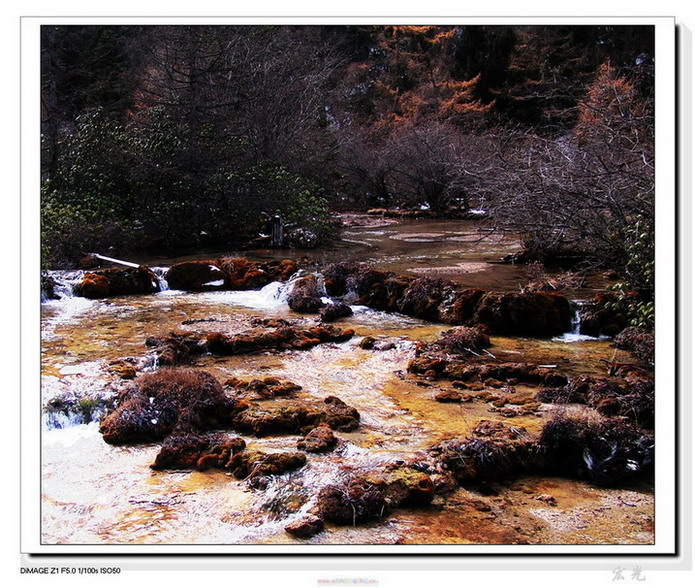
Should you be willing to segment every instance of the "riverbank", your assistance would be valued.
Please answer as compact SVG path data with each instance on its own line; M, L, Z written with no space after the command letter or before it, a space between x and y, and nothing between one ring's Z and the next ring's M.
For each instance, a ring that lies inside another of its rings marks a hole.
M46 543L169 543L212 544L238 543L377 544L648 544L653 541L653 490L648 476L605 489L588 478L518 470L500 478L447 482L445 461L431 454L432 448L451 439L480 438L480 422L490 421L524 432L523 444L536 445L548 421L573 411L599 422L606 418L590 406L535 400L542 387L515 374L462 381L446 377L445 371L428 375L408 370L411 364L442 337L447 325L352 303L352 315L338 320L335 326L354 335L343 341L313 344L304 348L264 349L251 353L228 355L209 350L188 356L180 368L209 372L229 396L249 403L249 410L271 412L284 406L314 407L335 396L360 414L357 428L333 432L340 442L331 452L307 455L304 466L271 476L260 486L238 478L228 468L151 470L163 444L160 440L113 446L104 442L97 421L119 405L119 395L139 384L126 376L156 373L156 356L145 340L179 332L208 339L212 332L231 338L259 328L265 333L277 328L310 329L318 327L319 315L295 313L287 305L287 293L281 282L250 290L194 292L167 289L154 293L92 300L69 296L43 305L42 391L46 407L59 396L83 399L81 413L46 412L43 436L43 536ZM355 227L352 236L362 243L345 242L325 256L340 255L351 261L383 260L375 269L397 272L422 260L425 268L452 267L451 259L482 263L511 246L503 240L492 247L483 240L468 239L478 228L466 222L408 221L394 225ZM389 467L412 469L431 479L436 489L428 505L396 504L390 480L382 489L390 506L388 515L370 518L354 526L332 522L323 509L324 529L309 539L298 539L284 529L315 512L322 489L344 483L345 476L370 476ZM607 377L607 364L635 364L635 359L605 338L570 336L535 338L492 334L487 351L478 351L486 364L519 363L560 373L564 378ZM290 430L267 435L249 434L234 424L211 429L217 434L242 436L246 445L239 455L295 453L306 431ZM481 272L455 272L456 280L473 279L489 288L516 290L524 268L492 265ZM238 381L288 380L301 387L289 397L266 398L238 385ZM440 394L460 395L458 403L437 401ZM235 422L250 422L242 410ZM370 336L377 344L363 345Z

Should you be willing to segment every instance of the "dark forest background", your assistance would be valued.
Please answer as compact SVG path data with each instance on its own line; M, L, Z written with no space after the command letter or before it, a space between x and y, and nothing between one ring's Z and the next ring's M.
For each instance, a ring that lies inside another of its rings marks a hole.
M282 216L290 245L316 247L336 237L335 211L377 208L415 208L443 218L459 217L469 209L486 211L491 226L519 233L524 246L543 260L568 250L598 265L618 268L632 287L649 290L653 283L654 152L653 148L654 30L649 26L46 26L42 28L42 250L44 267L72 266L85 252L181 251L197 247L240 247L267 230L270 217Z

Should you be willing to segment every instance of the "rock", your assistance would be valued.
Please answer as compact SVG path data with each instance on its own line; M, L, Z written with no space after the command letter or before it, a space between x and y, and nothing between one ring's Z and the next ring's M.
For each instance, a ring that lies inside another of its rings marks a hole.
M539 495L534 497L534 499L545 503L549 505L550 506L557 506L557 502L555 498L552 496L548 494L541 494Z
M125 360L116 360L109 362L108 370L123 379L134 379L137 374L137 370L135 366L132 362Z
M432 321L441 321L440 305L454 293L457 287L455 283L435 278L423 277L412 281L404 291L398 309L402 314Z
M353 315L353 311L350 306L342 302L335 302L335 303L324 306L320 311L321 322L332 322L341 318L349 317Z
M640 426L650 428L654 426L654 378L648 374L636 373L621 382L615 379L578 377L569 381L566 386L560 388L542 389L536 395L536 400L540 402L564 404L584 404L592 407L605 416L621 416L633 421Z
M81 258L78 263L78 267L85 270L99 268L104 262L95 254L89 254Z
M313 515L308 515L286 526L285 531L295 537L304 539L312 537L324 530L324 524L321 519Z
M407 368L408 373L424 375L431 371L440 377L461 383L475 381L488 383L500 387L504 386L511 379L532 384L543 384L549 386L563 386L567 384L567 378L551 368L542 368L532 364L505 362L496 362L484 363L448 358L445 354L433 353L426 353L410 361Z
M41 302L58 298L55 291L57 285L54 279L50 276L42 272L41 277Z
M294 283L287 299L288 305L293 311L301 313L315 313L325 306L321 298L323 294L320 290L316 276L310 275L298 279Z
M313 429L302 439L298 441L297 448L302 451L317 453L332 451L336 446L338 442L338 438L333 433L331 429L328 425L322 425Z
M375 344L377 340L375 337L371 336L366 336L359 342L359 347L366 350L370 350L374 349Z
M317 501L317 507L323 520L339 525L355 525L383 517L389 512L389 505L383 493L376 486L356 477L346 479L343 483L326 486L320 490Z
M291 396L296 392L300 391L302 387L288 380L283 381L273 377L265 377L265 378L246 381L234 378L231 378L224 382L224 386L233 388L238 393L243 395L253 393L262 398L266 399Z
M462 291L453 292L444 300L440 306L439 313L442 322L454 325L464 325L472 322L477 306L484 294L484 291L477 289L467 289Z
M458 403L462 402L462 395L456 391L450 390L445 390L436 394L434 398L437 402L444 403Z
M172 435L166 438L154 462L150 467L155 470L174 469L193 469L204 471L213 468L223 468L232 456L245 448L245 441L238 437L231 438L223 434L216 434L200 435L189 433L178 435Z
M100 430L105 442L115 445L158 441L166 437L176 430L179 434L218 428L229 424L234 413L242 407L239 402L227 397L218 381L208 372L176 368L166 368L142 375L128 388L119 395L117 407L102 420Z
M266 270L273 281L279 281L284 282L290 279L290 277L296 273L299 268L297 262L293 260L287 259L278 262L274 261L266 263L265 266Z
M76 289L76 294L85 298L94 299L105 298L110 294L109 281L105 276L94 273L86 273L81 282Z
M334 396L328 396L324 401L326 412L325 423L330 427L335 430L347 432L351 431L357 428L360 420L360 415L357 410L349 406L339 398Z
M287 232L287 243L292 247L296 247L308 249L317 247L320 243L320 239L317 233L308 227L297 227Z
M442 332L439 340L435 343L447 351L462 354L473 354L491 346L489 337L479 327L454 327L456 328Z
M87 424L101 419L105 414L114 409L116 399L107 389L92 393L80 392L79 396L72 392L67 391L48 400L43 409L49 423L55 424L57 429L63 426L65 416L74 423Z
M156 276L150 269L144 266L136 268L112 268L86 273L76 289L76 294L88 298L103 298L109 296L144 294L153 293L159 291L159 284Z
M589 411L575 411L570 413L558 415L545 424L538 439L536 453L539 467L542 471L569 476L589 479L598 485L609 486L629 482L644 473L652 472L653 463L654 437L644 433L633 425L620 418L606 418Z
M339 263L330 265L323 271L325 288L329 296L344 296L347 292L347 282L349 277L353 276L358 272L359 268L358 264Z
M140 266L136 268L112 268L100 270L93 272L106 278L109 283L109 296L131 295L142 294L151 294L159 291L159 283L155 274L148 268L144 266Z
M386 467L384 471L376 474L368 474L363 477L364 481L377 487L383 494L391 507L408 506L425 506L431 503L435 494L435 483L429 475L406 465L392 465Z
M300 328L284 327L270 330L261 328L251 329L235 335L225 335L221 333L209 333L206 337L207 350L212 353L222 355L233 355L271 349L283 350L292 349L307 349L322 343L348 341L354 334L354 330L350 329L344 330L331 326L324 325L305 329Z
M207 352L219 355L235 355L270 350L306 349L322 343L347 341L355 334L352 329L344 330L327 325L323 325L304 329L282 326L273 329L263 328L250 329L234 335L230 335L214 332L203 335L190 332L173 332L161 337L147 337L146 344L151 347L155 347L155 354L160 365L175 365L183 363L193 356Z
M384 351L396 348L401 339L390 337L378 336L380 337L366 336L360 342L359 347L366 350Z
M604 379L594 380L590 386L585 402L590 406L595 407L597 411L606 416L621 416L629 419L639 426L651 428L654 426L655 403L655 391L653 378L646 378L635 381L627 382L623 384Z
M628 320L620 313L608 308L609 305L617 302L618 298L616 294L611 292L605 292L596 295L591 302L582 306L579 311L579 317L580 323L579 330L580 334L596 337L603 335L613 337L628 326ZM640 298L635 293L634 298Z
M335 264L325 269L326 291L333 296L342 296L353 291L357 296L357 302L378 310L397 312L422 319L472 327L481 325L491 333L503 335L552 336L568 331L571 327L572 311L569 302L563 295L556 292L486 292L476 289L461 290L459 285L453 282L429 277L417 278L402 276L354 264Z
M655 352L655 340L653 331L648 330L636 327L628 327L620 332L616 337L614 342L614 346L619 349L627 350L636 357L652 365L654 364Z
M295 470L304 466L306 462L306 455L302 453L283 452L275 453L267 453L260 451L246 451L234 454L229 461L226 466L236 478L245 480L265 476L278 475Z
M485 324L491 333L501 335L511 335L541 337L547 337L561 334L570 330L573 313L568 299L563 294L544 292L514 293L501 293L491 292L484 295L479 302L472 320L474 324Z
M476 289L462 289L454 282L429 277L419 278L401 276L355 264L335 264L325 269L326 291L333 296L342 296L353 291L357 296L357 302L375 309L391 312L399 312L406 315L428 320L473 327L481 325L492 334L524 335L545 337L563 333L571 328L572 311L569 302L563 295L556 292L486 292Z
M479 422L473 432L473 436L465 439L454 439L443 442L431 448L430 453L435 456L445 469L452 473L461 484L472 482L488 482L508 478L512 475L527 471L532 467L533 440L529 437L523 427L509 427L499 422L484 420Z
M354 430L359 426L360 416L357 410L347 405L338 398L330 396L321 404L305 401L287 401L280 406L275 405L262 407L256 404L247 404L245 409L236 413L232 421L234 428L260 437L276 434L306 434L319 425L326 424L330 429L348 432Z
M162 337L148 337L145 342L147 346L155 348L154 352L157 359L158 364L162 366L172 366L185 363L190 357L204 352L204 346L200 336L189 332L172 332Z
M165 278L170 288L174 290L197 291L214 291L230 289L230 280L228 275L219 267L213 263L208 261L190 261L172 265L166 273Z

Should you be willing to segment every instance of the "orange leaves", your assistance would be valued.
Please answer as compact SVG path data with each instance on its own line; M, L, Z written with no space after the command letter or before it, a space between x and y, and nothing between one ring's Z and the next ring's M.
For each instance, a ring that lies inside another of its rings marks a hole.
M627 77L620 75L616 68L606 61L598 68L596 78L588 90L585 100L580 102L578 122L575 129L575 136L581 140L587 140L599 136L609 137L616 133L627 130L635 131L640 125L640 121L649 121L649 103L639 96L633 84Z

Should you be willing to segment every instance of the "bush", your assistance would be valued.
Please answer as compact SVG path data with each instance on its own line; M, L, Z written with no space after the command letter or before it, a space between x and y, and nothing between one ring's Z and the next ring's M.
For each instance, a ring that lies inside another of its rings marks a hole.
M606 309L611 310L623 316L628 322L630 326L650 330L654 328L655 313L654 296L655 263L654 252L654 232L652 224L641 217L639 217L623 231L623 238L626 244L626 259L624 272L626 281L612 285L609 289L617 294L617 299L606 304Z
M212 140L210 125L202 126L195 141L186 141L192 131L183 123L165 115L160 109L150 109L147 115L127 124L115 120L98 109L78 116L74 130L61 138L56 172L42 185L42 245L45 266L70 263L90 252L111 249L123 252L139 247L183 248L202 244L238 245L267 232L267 222L274 214L282 217L292 245L313 247L333 238L338 232L320 188L309 180L271 161L255 163L242 160L243 142L227 135L224 141Z

